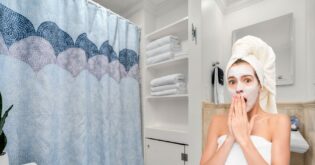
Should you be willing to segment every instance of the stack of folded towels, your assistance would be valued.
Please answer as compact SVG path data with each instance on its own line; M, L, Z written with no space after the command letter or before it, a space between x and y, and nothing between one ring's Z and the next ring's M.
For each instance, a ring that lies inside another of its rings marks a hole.
M151 95L154 96L170 95L175 94L182 94L186 92L186 88L185 79L183 74L177 73L178 74L173 74L161 77L151 80L150 84L151 86Z
M180 51L181 51L181 44L177 37L175 36L169 35L153 41L147 44L146 49L147 60L147 64L152 64L160 62L174 58L174 54Z

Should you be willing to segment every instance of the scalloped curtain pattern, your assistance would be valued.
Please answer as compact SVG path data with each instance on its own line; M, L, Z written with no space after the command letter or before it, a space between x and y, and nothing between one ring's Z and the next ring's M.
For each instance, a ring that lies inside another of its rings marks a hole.
M135 26L102 8L89 4L84 0L1 0L0 5L0 90L2 94L4 107L15 104L6 121L4 130L8 139L7 150L11 165L17 165L32 162L42 165L143 165L143 159L141 133L140 96L139 79L139 29Z

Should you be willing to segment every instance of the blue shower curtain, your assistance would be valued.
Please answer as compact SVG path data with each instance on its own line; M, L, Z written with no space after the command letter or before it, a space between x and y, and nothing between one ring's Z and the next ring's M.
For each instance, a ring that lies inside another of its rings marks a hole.
M41 165L143 165L141 127L139 76L139 39L140 35L138 27L110 12L104 8L100 8L83 0L1 0L0 5L0 90L2 94L5 108L14 103L14 107L7 118L4 130L8 139L7 150L11 165L20 165L25 163L34 162Z

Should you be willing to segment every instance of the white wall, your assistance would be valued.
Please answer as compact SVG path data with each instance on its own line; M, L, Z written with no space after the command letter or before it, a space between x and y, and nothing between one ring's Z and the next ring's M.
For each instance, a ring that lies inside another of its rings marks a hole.
M167 25L171 23L187 16L188 16L188 6L187 0L172 0L170 4L170 2L166 3L162 3L162 4L156 7L156 15L158 15L157 19L156 20L156 29L158 29ZM176 6L176 8L173 7Z
M212 63L216 61L220 61L221 57L223 53L223 48L222 43L223 37L222 35L224 31L223 30L224 26L223 25L224 18L219 8L215 2L214 0L202 0L202 27L203 31L202 38L203 45L202 49L203 73L202 71L203 83L203 95L205 99L205 100L209 100L210 96L210 76L212 67ZM219 66L223 67L223 65Z
M310 89L312 86L310 82L310 77L311 73L310 68L311 64L308 63L308 57L306 49L307 42L306 37L306 11L305 13L306 5L305 6L306 0L265 0L237 11L224 15L222 14L214 0L204 0L203 7L204 7L203 12L204 45L209 45L209 47L204 46L203 51L204 64L203 65L204 72L203 73L208 79L204 81L204 86L209 90L209 67L213 61L220 61L222 69L224 70L230 56L232 43L231 42L231 35L233 30L244 27L264 21L292 12L294 19L295 41L296 45L295 50L295 81L293 85L287 86L277 86L277 101L282 102L297 102L301 101L303 102L314 99L314 95L315 91ZM209 100L209 92L204 92L205 99ZM229 100L227 96L224 99Z
M311 75L308 81L309 82L309 88L312 89L308 91L308 93L309 97L314 99L315 97L315 45L314 47L315 43L315 18L314 20L315 14L315 1L313 0L307 0L306 3L306 14L307 34L308 39L307 37L308 44L307 47L308 53L307 51L308 59L308 71L309 71L308 75Z

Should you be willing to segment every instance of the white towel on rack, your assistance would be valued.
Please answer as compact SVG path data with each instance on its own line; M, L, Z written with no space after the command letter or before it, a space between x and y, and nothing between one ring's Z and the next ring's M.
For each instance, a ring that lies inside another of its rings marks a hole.
M170 95L175 94L181 94L185 93L185 90L173 89L168 89L170 90L166 90L157 92L151 92L151 95L154 96Z
M151 87L151 92L158 92L166 90L175 89L176 89L184 91L186 90L186 84L183 82L176 82L178 83L168 85L164 85L155 87Z
M152 64L160 62L171 59L174 57L174 53L170 52L165 52L167 53L163 53L156 56L150 57L147 58L147 64Z
M184 80L184 75L180 73L176 73L178 74L173 74L165 76L151 80L150 85L154 87L163 85L174 84L178 82L183 82Z
M177 43L178 45L179 41L178 38L174 36L170 35L163 37L159 39L157 39L151 42L146 45L146 50L150 50L161 46L166 44L173 43Z
M213 70L214 75L213 79L214 77L214 84L212 86L212 101L216 104L220 104L224 103L224 87L223 83L221 84L218 82L220 81L219 70L220 68L217 66L215 66Z
M160 47L158 47L154 49L150 50L146 52L147 57L151 57L154 56L167 52L173 52L173 53L177 52L181 50L181 48L180 44L168 43L170 44L166 44Z

